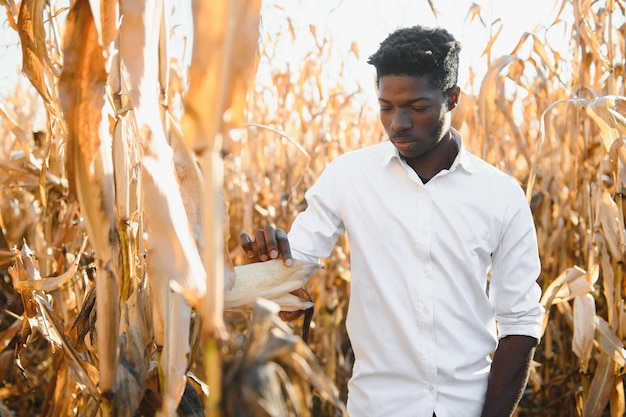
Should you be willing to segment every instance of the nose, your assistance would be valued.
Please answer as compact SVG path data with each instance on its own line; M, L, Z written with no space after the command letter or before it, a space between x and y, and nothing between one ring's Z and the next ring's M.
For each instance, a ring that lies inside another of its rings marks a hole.
M406 110L399 110L394 113L391 121L390 128L394 131L402 131L410 129L412 125L411 120Z

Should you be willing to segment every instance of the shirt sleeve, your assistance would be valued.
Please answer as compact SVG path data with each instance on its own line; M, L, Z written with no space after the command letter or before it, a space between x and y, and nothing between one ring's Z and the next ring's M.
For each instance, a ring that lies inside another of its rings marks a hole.
M541 289L537 283L541 268L538 250L537 237L533 218L522 188L516 189L512 196L507 210L506 219L498 248L493 254L489 295L493 307L498 328L498 339L511 335L525 335L540 339L544 309L540 303Z
M326 167L316 182L305 194L307 208L298 215L291 226L288 236L293 258L317 262L322 258L329 256L339 236L345 232L341 214L342 173L341 158L340 156Z

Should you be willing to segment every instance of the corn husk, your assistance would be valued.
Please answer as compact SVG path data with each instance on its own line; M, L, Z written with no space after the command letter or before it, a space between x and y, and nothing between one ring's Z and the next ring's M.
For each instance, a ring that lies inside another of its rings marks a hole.
M311 302L301 302L298 297L289 293L305 286L311 276L321 268L321 264L293 259L293 266L286 267L281 259L277 259L268 261L239 266L235 266L235 286L230 290L225 291L224 304L226 309L251 309L256 303L256 299L263 298L275 302L280 306L281 311L289 311L304 310L313 306Z
M572 344L572 349L579 359L579 364L581 372L587 372L594 341L595 330L595 316L596 314L595 301L589 293L575 297L573 305L573 312L574 330Z

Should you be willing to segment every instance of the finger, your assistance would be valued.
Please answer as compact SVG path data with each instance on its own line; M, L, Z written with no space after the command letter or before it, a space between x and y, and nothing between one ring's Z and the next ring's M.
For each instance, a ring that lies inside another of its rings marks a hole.
M288 237L285 231L281 229L276 229L275 235L276 237L278 247L283 259L286 266L292 266L292 256L288 239Z
M267 246L265 239L264 230L259 228L255 233L255 239L257 246L258 255L261 261L265 261L269 259L268 251Z
M252 240L248 234L244 232L240 234L240 245L242 248L246 253L249 258L253 258L255 255L253 248L253 244Z
M270 225L266 225L264 229L264 235L268 253L270 258L274 259L278 257L278 249L276 240L276 236L274 228Z

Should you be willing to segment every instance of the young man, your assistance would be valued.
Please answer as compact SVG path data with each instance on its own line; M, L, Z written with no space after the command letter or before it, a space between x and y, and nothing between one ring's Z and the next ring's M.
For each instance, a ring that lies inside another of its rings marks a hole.
M397 30L389 35L367 62L376 67L381 121L390 140L335 158L306 195L307 209L296 218L288 233L268 226L256 232L253 240L243 232L240 242L250 258L266 259L282 257L288 265L292 257L316 261L329 255L338 237L347 231L350 243L351 265L351 296L346 326L356 358L349 386L348 410L351 417L446 417L511 416L527 383L530 362L539 339L543 312L537 280L540 268L534 222L521 186L513 179L467 151L459 133L451 127L451 111L457 106L460 94L457 79L460 44L445 29L417 26Z

